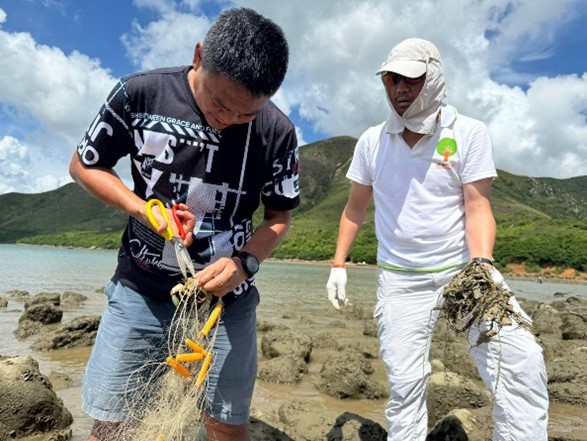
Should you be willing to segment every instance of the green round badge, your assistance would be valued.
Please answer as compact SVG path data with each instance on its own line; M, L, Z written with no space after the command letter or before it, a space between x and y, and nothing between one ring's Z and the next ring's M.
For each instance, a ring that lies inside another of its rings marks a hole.
M445 160L448 160L448 157L454 155L457 150L457 144L455 139L449 138L441 138L438 143L436 150L439 155L443 156Z

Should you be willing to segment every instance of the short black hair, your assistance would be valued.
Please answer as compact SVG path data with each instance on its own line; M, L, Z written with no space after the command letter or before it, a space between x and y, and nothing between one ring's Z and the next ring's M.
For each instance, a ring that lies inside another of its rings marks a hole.
M202 49L202 68L212 74L223 74L242 85L256 98L264 96L271 97L279 88L286 74L289 58L289 50L287 41L281 28L272 21L249 8L232 8L224 11L219 15L205 36Z

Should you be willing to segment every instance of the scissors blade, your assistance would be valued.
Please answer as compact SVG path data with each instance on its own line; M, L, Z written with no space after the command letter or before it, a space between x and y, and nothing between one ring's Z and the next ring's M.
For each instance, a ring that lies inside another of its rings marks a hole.
M190 275L193 276L195 275L195 269L189 253L183 244L180 238L176 236L173 241L175 249L176 255L180 269L185 279L187 279Z

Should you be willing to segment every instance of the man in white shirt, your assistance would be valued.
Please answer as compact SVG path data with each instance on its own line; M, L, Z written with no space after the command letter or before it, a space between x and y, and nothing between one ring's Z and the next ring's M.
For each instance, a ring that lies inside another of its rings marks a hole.
M375 222L377 241L378 279L377 302L374 313L377 322L382 358L387 368L390 392L386 413L389 441L424 441L427 433L426 380L430 373L429 350L434 326L438 318L444 286L472 259L485 264L496 282L505 284L502 275L492 266L496 227L489 199L493 179L496 175L489 132L482 122L457 113L456 109L443 103L447 93L438 49L429 41L411 37L394 47L379 71L391 110L389 120L365 131L358 141L347 177L352 181L349 198L341 217L336 251L327 287L329 299L337 309L347 304L345 262L362 223L372 195L375 203ZM471 354L487 387L494 393L494 440L547 441L548 398L546 387L546 372L541 348L528 330L513 325L505 327L487 343L476 345L480 329L470 329ZM518 313L530 321L513 296L510 302Z

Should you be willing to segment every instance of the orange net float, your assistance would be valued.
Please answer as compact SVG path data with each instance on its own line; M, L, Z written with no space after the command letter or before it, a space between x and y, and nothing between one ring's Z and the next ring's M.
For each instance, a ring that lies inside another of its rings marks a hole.
M217 303L211 313L209 317L201 331L201 335L203 336L207 336L216 322L220 316L222 312L223 307L221 303Z
M204 353L188 353L184 354L179 354L175 356L175 361L180 362L192 362L201 360L205 358L206 354Z
M167 364L169 365L181 375L182 377L187 378L190 376L190 372L188 370L172 357L168 357L166 360Z
M213 355L210 351L206 356L197 377L196 381L195 386L198 387L202 384L209 370Z
M193 352L197 353L201 353L205 354L206 352L203 348L194 341L188 338L186 338L185 341L186 344Z

